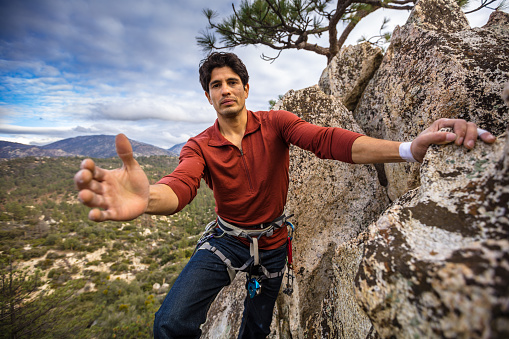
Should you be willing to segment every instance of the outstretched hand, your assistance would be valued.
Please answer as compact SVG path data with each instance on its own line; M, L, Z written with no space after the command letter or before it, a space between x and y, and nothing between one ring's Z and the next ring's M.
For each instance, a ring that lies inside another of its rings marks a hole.
M85 205L93 208L89 213L89 219L96 221L114 220L119 221L132 220L144 213L147 208L149 200L149 182L147 176L133 156L131 144L125 135L119 133L115 140L117 153L124 165L121 168L110 170L103 169L99 167L90 159L86 159L82 162L80 171L77 172L74 178L75 183L79 191L78 198Z
M422 162L428 148L432 144L445 144L453 142L458 146L463 144L468 149L472 149L475 145L478 135L478 129L476 124L460 119L447 119L443 118L436 121L428 128L421 133L411 144L411 152L416 161ZM481 130L482 134L479 134L480 139L487 143L493 143L496 139L491 133ZM454 132L439 132L443 128L452 128Z

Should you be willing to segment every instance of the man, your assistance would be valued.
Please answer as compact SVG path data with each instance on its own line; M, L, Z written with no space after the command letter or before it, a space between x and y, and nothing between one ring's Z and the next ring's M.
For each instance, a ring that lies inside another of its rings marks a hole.
M90 158L85 160L74 179L79 189L79 199L92 209L88 217L93 221L134 219L144 213L155 214L175 214L192 200L202 178L214 192L218 222L213 224L210 235L190 260L171 289L156 315L154 326L155 338L199 337L210 305L222 288L230 283L237 268L256 276L245 300L243 318L239 338L263 338L269 334L273 309L283 278L281 273L285 266L287 232L283 213L288 187L289 143L314 152L319 157L360 164L411 161L422 161L429 145L453 142L468 148L473 148L478 135L477 125L462 120L442 119L435 122L411 143L404 143L375 139L338 128L325 128L312 125L285 111L251 112L246 109L245 102L249 95L248 73L242 61L233 53L213 53L200 65L200 81L209 102L217 112L217 119L214 125L188 141L182 150L178 167L154 185L149 185L147 178L133 156L131 147L125 135L118 135L116 139L117 152L124 164L122 168L110 171L96 167ZM490 133L481 130L480 138L491 144L496 139ZM451 127L455 133L438 132L442 127Z

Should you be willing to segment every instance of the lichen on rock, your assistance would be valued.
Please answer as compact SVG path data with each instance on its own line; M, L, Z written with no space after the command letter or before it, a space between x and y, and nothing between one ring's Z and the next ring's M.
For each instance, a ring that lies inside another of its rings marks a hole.
M357 45L344 47L340 51L327 66L322 73L318 85L324 93L334 96L339 99L348 110L353 111L357 105L366 87L381 63L383 57L382 50L377 47L373 47L368 41Z
M434 146L426 155L421 174L421 186L405 195L381 216L369 229L369 239L365 243L365 251L356 282L358 298L374 325L378 334L384 337L394 336L399 338L430 337L498 338L509 335L509 297L507 286L509 275L509 200L509 139L505 133L492 145L479 143L472 152L456 145Z

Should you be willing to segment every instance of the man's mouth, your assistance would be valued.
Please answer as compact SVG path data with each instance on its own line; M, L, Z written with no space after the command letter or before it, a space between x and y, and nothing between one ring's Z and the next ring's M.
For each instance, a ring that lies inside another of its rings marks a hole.
M235 102L235 100L233 99L225 99L221 101L221 105L225 105L234 104Z

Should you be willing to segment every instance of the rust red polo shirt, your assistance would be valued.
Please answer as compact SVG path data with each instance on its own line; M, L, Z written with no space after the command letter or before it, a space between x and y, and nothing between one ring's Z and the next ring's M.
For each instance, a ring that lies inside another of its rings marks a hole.
M282 214L286 203L289 181L288 171L289 167L289 145L292 144L315 153L318 157L352 163L351 150L353 143L361 134L338 128L329 128L313 125L286 111L262 111L256 112L248 111L247 127L242 142L242 151L224 138L220 132L218 122L187 142L181 151L179 165L172 173L162 178L158 183L168 185L176 194L179 199L178 211L192 201L196 194L202 178L213 191L216 203L216 213L225 220L238 226L245 227L272 221ZM286 228L281 228L271 238L261 237L259 245L261 249L274 249L284 244L287 236Z

